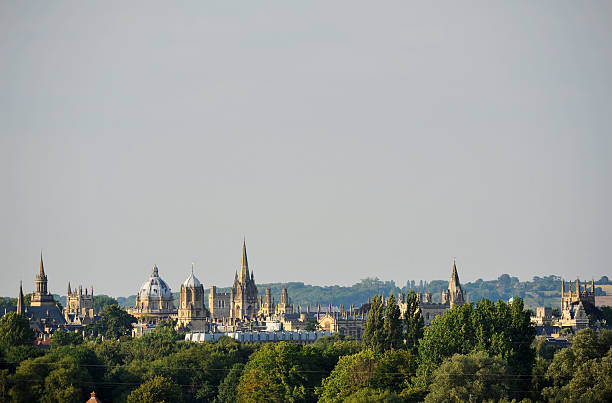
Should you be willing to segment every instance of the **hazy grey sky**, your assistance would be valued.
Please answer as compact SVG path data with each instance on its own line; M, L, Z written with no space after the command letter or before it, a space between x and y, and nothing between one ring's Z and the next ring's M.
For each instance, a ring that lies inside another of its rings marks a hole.
M189 273L192 260L203 286L229 286L240 263L241 238L245 235L256 282L299 281L316 284L351 284L371 275L394 281L448 278L455 255L461 280L492 279L505 272L525 280L545 273L587 279L612 274L608 252L612 244L611 184L612 162L612 1L396 2L39 2L1 1L0 6L0 148L2 191L0 202L0 295L16 295L20 278L27 293L32 290L42 248L51 292L65 293L68 280L114 296L135 294L155 263L174 292Z

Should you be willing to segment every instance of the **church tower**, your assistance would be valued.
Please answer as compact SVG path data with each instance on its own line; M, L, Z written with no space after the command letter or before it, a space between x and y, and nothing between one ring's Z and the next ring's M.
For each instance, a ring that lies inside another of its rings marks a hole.
M231 299L230 318L237 319L254 318L257 314L259 308L258 293L254 280L254 275L252 271L249 273L247 254L245 240L243 240L242 257L240 270L240 274L235 276L234 284L230 293Z
M456 265L456 261L454 258L452 271L447 290L443 291L442 296L442 304L449 304L451 308L456 305L460 306L465 303L465 298L464 293L461 287L457 271Z
M41 252L39 268L39 271L36 277L35 285L36 287L35 291L31 299L31 306L54 306L55 302L52 295L48 293L47 286L47 277L44 270L43 257Z
M187 328L192 331L205 331L206 314L206 310L204 302L204 291L203 286L194 274L194 269L192 264L191 274L189 276L181 286L179 302L177 327Z

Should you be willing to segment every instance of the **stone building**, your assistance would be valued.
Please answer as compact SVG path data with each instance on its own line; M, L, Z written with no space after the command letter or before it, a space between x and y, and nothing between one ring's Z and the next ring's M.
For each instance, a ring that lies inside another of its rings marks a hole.
M192 264L192 269L191 273L181 286L179 301L177 327L184 328L194 331L202 331L206 330L206 310L204 302L204 290L203 286L195 276Z
M287 288L283 286L281 293L280 303L276 306L276 308L275 312L280 315L288 314L292 314L294 311L293 306L290 301L288 294Z
M442 292L441 299L441 303L434 302L431 293L417 293L417 297L425 326L431 325L435 317L444 313L455 305L460 306L466 302L466 296L461 287L456 266L456 261L454 261L450 278L448 288ZM398 297L399 302L398 303L402 316L403 316L407 308L405 301L405 297L400 293Z
M29 319L30 326L36 333L39 338L45 339L58 328L65 326L66 322L52 295L48 291L48 280L44 270L43 258L41 254L38 274L35 281L35 291L32 296L30 306L25 305L22 287L20 283L16 312L24 316Z
M48 281L46 273L45 275L42 253L41 254L40 259L39 270L35 282L35 291L31 298L30 306L33 307L56 306L55 301L52 295L48 291L47 287Z
M261 298L260 304L260 308L258 312L258 316L266 318L274 314L275 312L275 303L274 299L271 295L271 291L270 288L265 288L265 296Z
M128 309L128 313L140 319L149 319L156 321L169 318L177 312L174 306L173 298L170 287L166 283L159 275L157 266L154 266L152 273L148 280L143 283L138 293L136 300L136 305L132 308Z
M211 318L216 321L220 321L230 317L231 296L229 292L217 292L217 286L211 286L210 289L208 306Z
M214 320L218 320L231 319L235 321L249 320L254 318L258 315L260 306L258 298L258 291L255 284L253 271L249 271L246 247L246 242L243 240L242 257L240 272L236 272L233 285L229 293L218 293L216 287L212 286L210 290L209 299L209 308L211 316Z
M254 279L254 274L251 270L249 274L246 246L245 240L243 241L242 258L240 270L240 274L235 273L235 278L233 286L230 292L230 318L238 320L249 319L255 318L259 309L258 300L258 291Z
M330 309L324 314L317 313L317 318L320 329L326 331L333 333L339 333L343 335L348 336L357 340L361 340L363 334L363 330L366 322L366 316L357 313L351 305L349 311L344 311L341 306L339 311L335 312Z
M572 282L569 283L569 290L566 290L565 282L562 278L561 287L561 317L558 324L563 327L572 327L576 329L582 329L588 327L589 323L588 315L596 311L595 304L595 288L594 281L591 282L590 291L586 282L583 289L579 280L575 280L575 290L572 290Z
M66 321L72 324L87 324L94 320L93 286L90 287L90 291L89 294L86 288L83 294L83 288L80 284L77 289L72 290L69 281L67 291L67 296L66 307L64 307L63 312Z

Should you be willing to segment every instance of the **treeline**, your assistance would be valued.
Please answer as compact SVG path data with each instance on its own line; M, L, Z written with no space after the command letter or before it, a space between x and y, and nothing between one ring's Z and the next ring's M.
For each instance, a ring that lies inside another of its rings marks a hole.
M424 328L414 293L408 297L408 314L401 318L394 296L384 307L379 296L373 298L362 343L337 336L324 338L311 345L284 342L261 345L244 345L226 337L215 343L187 343L168 323L164 323L153 332L136 339L127 336L134 318L115 306L106 307L102 313L102 320L86 330L88 337L73 333L56 332L51 339L51 348L47 351L30 346L33 336L26 319L11 312L0 320L0 401L16 401L83 402L93 389L102 401L126 402L341 402L492 401L496 402L605 401L612 401L612 331L582 330L572 340L571 347L561 350L535 338L535 330L529 322L529 315L520 299L509 304L484 300L454 308L435 319L430 327Z

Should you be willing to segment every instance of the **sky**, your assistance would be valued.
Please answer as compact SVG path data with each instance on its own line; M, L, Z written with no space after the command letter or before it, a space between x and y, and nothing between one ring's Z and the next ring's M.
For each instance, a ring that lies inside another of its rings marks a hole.
M350 285L370 276L393 281L448 279L455 256L461 281L486 280L507 273L524 280L551 274L586 280L612 274L608 250L612 244L612 137L612 3L608 1L324 2L125 2L1 1L0 6L0 274L0 295L16 296L21 279L26 293L32 291L42 249L51 293L65 294L68 281L114 296L134 295L155 266L174 292L195 265L195 273L205 286L229 287L240 264L242 240L246 238L250 266L258 283L299 281L319 285Z

